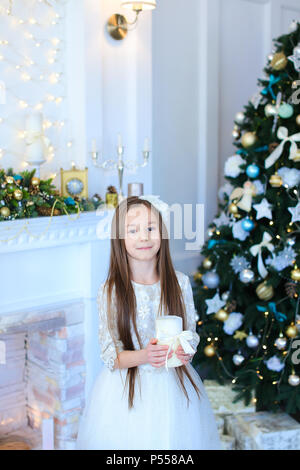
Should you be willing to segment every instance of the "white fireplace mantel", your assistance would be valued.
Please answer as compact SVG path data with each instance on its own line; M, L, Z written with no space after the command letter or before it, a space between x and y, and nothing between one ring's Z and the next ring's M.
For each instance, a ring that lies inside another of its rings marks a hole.
M87 362L87 392L89 391L95 375L101 364L97 334L97 330L99 322L97 311L96 296L100 283L105 280L109 264L110 246L110 233L111 219L115 210L105 208L91 212L82 212L77 219L75 214L52 217L52 222L49 217L42 217L0 222L0 291L1 295L0 310L0 317L22 315L29 318L35 311L48 311L64 305L75 305L79 302L83 302L84 307L85 353L85 358ZM26 226L34 236L30 235L25 229ZM6 238L13 238L5 243Z
M97 233L97 227L99 222L103 221L104 216L110 221L114 211L109 209L105 209L101 216L99 209L97 211L87 212L82 212L78 215L74 214L49 217L42 217L26 219L18 219L11 221L4 221L0 222L0 253L6 253L58 246L92 242L99 240L99 233Z

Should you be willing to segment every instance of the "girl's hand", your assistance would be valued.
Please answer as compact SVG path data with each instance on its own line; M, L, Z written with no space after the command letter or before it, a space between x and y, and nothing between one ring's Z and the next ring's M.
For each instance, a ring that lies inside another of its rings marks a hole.
M168 346L166 345L157 345L157 338L151 338L151 339L146 348L145 348L147 360L147 363L151 364L152 366L157 368L162 367L165 363L166 355L168 350ZM173 356L173 350L171 350L169 354L168 359Z
M189 354L185 353L181 345L179 345L175 352L177 356L181 361L184 364L182 365L187 365L194 355L195 354Z

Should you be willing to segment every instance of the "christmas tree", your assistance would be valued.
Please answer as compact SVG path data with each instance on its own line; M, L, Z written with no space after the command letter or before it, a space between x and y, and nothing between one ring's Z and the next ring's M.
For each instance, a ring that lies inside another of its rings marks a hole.
M265 77L258 80L259 90L248 103L235 117L233 135L236 153L227 159L224 170L226 183L219 191L218 214L209 226L205 243L200 251L204 258L195 275L194 298L198 316L197 330L201 339L194 363L201 370L207 369L207 378L216 379L221 383L232 382L236 395L236 401L244 400L245 404L255 403L257 411L265 410L274 411L284 410L288 413L298 415L300 408L300 320L299 312L300 286L300 205L299 198L300 168L300 117L300 23L292 22L289 33L274 40L274 48L264 69Z

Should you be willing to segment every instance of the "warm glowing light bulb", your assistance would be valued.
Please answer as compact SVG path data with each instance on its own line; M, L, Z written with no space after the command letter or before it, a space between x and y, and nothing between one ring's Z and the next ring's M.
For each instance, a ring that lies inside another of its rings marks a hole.
M59 98L56 98L55 102L56 100L56 104L60 104L62 101L62 97L57 97Z
M24 100L20 100L19 103L20 107L23 108L27 108L28 106L28 105Z
M41 44L38 42L35 43L36 47L40 47Z
M43 103L37 103L35 107L35 110L41 110L43 107Z
M51 41L54 46L56 46L60 43L60 39L56 38L52 38L52 40Z
M29 21L30 24L35 24L38 22L34 19L36 18L30 18Z
M25 81L27 81L31 80L31 78L29 74L25 72L24 71L21 75L21 79Z
M56 98L52 95L48 95L47 97L48 101L54 101L55 99Z
M26 135L26 131L20 131L18 132L18 136L20 139L24 139Z

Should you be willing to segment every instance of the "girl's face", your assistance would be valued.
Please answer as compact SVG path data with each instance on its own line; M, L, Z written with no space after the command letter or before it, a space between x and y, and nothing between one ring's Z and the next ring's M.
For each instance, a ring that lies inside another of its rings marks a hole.
M144 205L140 204L129 209L125 218L125 244L128 255L139 260L149 260L155 257L160 248L161 242L159 228L159 222L156 214Z

